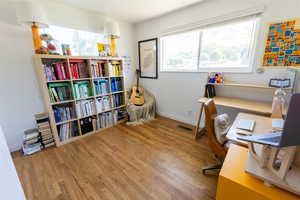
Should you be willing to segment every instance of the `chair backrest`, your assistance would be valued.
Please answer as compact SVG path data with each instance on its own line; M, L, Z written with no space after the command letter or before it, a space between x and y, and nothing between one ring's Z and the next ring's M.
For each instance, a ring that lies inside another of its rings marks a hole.
M223 145L219 143L216 137L214 125L214 120L217 115L217 110L214 102L213 99L210 99L204 103L205 117L205 124L206 126L208 139L209 145L213 153L220 159L224 159L227 151Z

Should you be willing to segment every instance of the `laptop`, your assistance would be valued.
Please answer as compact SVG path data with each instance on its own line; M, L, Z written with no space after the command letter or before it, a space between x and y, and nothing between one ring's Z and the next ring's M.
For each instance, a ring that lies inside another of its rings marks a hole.
M261 134L249 136L239 137L237 138L240 140L256 143L274 146L276 147L280 147L295 146L300 145L300 93L292 95L286 118L284 122L283 128L282 132L278 132Z

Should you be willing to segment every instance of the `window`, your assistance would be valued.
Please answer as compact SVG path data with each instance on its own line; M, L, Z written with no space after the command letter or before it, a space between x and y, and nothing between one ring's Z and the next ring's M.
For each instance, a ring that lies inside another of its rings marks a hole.
M252 68L256 30L257 19L256 15L242 19L228 22L221 24L212 25L199 30L162 37L160 41L161 43L161 71L174 71L195 72L208 71L231 72L250 72Z
M84 31L67 28L55 26L50 26L49 28L45 28L41 30L41 33L48 33L53 37L55 41L54 42L56 46L59 53L62 53L61 44L69 44L71 48L72 55L77 56L99 56L96 43L107 43L104 38L103 34Z
M197 71L197 67L199 51L199 47L200 31L194 31L192 32L188 32L174 35L165 37L161 40L163 55L162 65L163 71Z

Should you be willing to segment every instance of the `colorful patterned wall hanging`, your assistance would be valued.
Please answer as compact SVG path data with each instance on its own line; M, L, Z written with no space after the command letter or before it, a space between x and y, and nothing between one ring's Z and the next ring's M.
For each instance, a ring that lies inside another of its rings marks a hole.
M279 23L271 24L269 28L269 32L267 38L266 46L265 51L263 62L263 66L296 66L300 67L300 25L297 24L297 20L290 20L292 21L287 21Z

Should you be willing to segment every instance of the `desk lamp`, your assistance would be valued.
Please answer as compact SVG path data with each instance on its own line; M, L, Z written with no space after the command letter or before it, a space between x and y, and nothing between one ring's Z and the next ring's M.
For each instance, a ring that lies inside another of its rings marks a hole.
M112 57L116 57L118 56L117 52L117 48L116 43L117 43L117 39L120 38L120 32L119 25L116 21L112 20L106 20L104 26L104 35L110 40L111 50L111 55Z
M16 2L16 11L17 19L19 23L29 25L31 26L33 43L35 52L37 52L37 50L41 48L42 44L42 40L41 40L39 32L39 28L43 28L48 27L46 15L41 4L36 0L24 0Z

